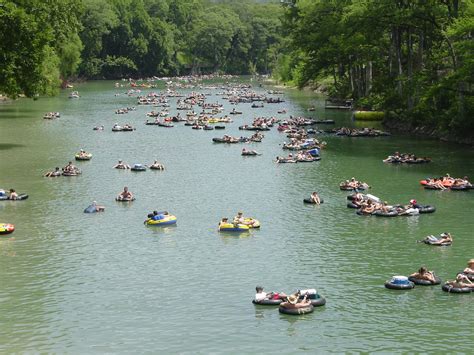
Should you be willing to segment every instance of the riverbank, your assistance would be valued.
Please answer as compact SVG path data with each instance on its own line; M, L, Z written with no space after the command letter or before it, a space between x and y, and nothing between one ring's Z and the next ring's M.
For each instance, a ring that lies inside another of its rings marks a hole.
M382 123L383 126L392 133L409 136L414 136L422 138L427 138L436 139L445 142L456 143L474 147L474 135L465 136L461 136L452 132L441 131L437 128L427 125L415 125L409 122L399 120L389 116Z

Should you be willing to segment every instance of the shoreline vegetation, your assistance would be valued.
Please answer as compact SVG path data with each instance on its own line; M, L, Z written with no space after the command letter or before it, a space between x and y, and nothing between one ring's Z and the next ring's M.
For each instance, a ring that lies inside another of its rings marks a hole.
M384 112L384 126L401 133L411 133L474 145L474 63L471 57L474 50L474 0L449 0L441 2L420 3L409 0L372 0L361 2L310 0L193 0L60 0L51 5L39 0L20 2L7 0L0 7L0 49L5 59L0 66L0 103L25 95L35 99L42 95L55 95L70 82L106 79L166 77L215 73L238 75L270 75L266 81L279 88L303 88L339 100L353 99L355 110Z

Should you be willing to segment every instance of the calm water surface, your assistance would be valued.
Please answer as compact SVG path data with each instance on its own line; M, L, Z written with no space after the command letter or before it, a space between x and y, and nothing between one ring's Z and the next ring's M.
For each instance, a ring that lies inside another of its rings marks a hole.
M405 293L385 289L382 283L392 275L407 275L425 264L444 280L451 278L474 256L473 226L474 192L426 191L417 182L424 177L446 174L474 177L474 151L468 147L406 137L368 138L322 137L328 144L319 163L275 165L271 160L282 154L281 143L288 139L275 129L267 133L263 142L244 145L263 153L257 157L240 157L241 146L212 144L212 137L243 134L237 127L258 115L272 116L284 106L294 115L307 115L307 108L315 104L318 118L336 119L338 126L351 124L349 112L323 111L324 100L307 93L288 90L284 96L286 102L252 110L249 103L236 106L244 112L222 131L197 131L178 123L173 129L143 125L150 107L141 107L126 115L114 115L117 108L137 105L135 99L120 94L126 89L115 89L112 82L97 82L76 86L82 96L79 100L68 100L66 91L57 97L18 101L0 105L0 186L30 194L28 201L0 203L0 221L16 224L15 234L0 239L0 353L31 352L68 353L236 353L353 352L364 351L397 352L429 351L472 352L473 296L442 293L440 287L418 287ZM358 216L346 206L346 194L337 188L340 181L354 176L372 185L371 193L396 204L413 199L438 207L436 214L390 219ZM279 314L276 308L256 307L250 302L259 283L268 289L291 292L299 288L314 287L328 300L327 305L308 315L296 318ZM262 221L262 229L243 236L220 235L215 229L221 216L232 216L239 210ZM41 177L47 171L66 164L81 147L95 154L90 162L77 162L84 172L80 177L50 179ZM397 150L433 157L433 163L419 166L392 166L381 163L383 158ZM178 216L178 225L166 228L147 228L142 224L147 212L163 208ZM158 158L168 170L136 173L111 169L119 158L129 163L148 164ZM449 248L429 247L415 240L450 230L456 242ZM126 184L138 199L127 205L115 203L114 198ZM304 206L301 200L316 189L326 202L320 206ZM93 199L106 206L106 213L90 215L81 212ZM113 123L131 123L138 128L132 133L112 133ZM62 118L52 121L41 119L45 111L61 111ZM209 102L224 102L227 112L233 107L214 94L221 90L209 90ZM107 128L102 133L91 129L101 123Z

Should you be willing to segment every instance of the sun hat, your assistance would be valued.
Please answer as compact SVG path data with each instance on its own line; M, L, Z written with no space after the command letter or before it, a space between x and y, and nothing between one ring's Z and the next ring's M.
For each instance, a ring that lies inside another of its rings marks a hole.
M298 300L298 296L292 295L288 297L288 301L289 303L294 305L296 304Z
M468 265L473 264L474 264L474 259L470 259L467 263Z

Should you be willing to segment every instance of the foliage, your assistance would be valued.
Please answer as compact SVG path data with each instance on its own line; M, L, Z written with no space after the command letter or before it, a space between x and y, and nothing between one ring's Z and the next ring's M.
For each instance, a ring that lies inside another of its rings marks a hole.
M343 98L350 97L356 99L361 107L397 112L399 117L417 125L430 125L442 129L470 134L474 128L473 84L474 72L473 52L474 18L473 0L420 1L416 0L293 0L286 2L284 25L288 30L289 49L280 57L278 72L282 79L304 86L321 77L332 77L332 94Z
M88 78L120 78L124 76L141 77L182 74L192 72L210 72L219 71L236 74L269 73L277 59L281 37L280 32L282 9L278 3L230 0L224 1L192 0L3 0L0 5L0 92L13 97L22 94L29 96L55 93L59 82L78 75Z

